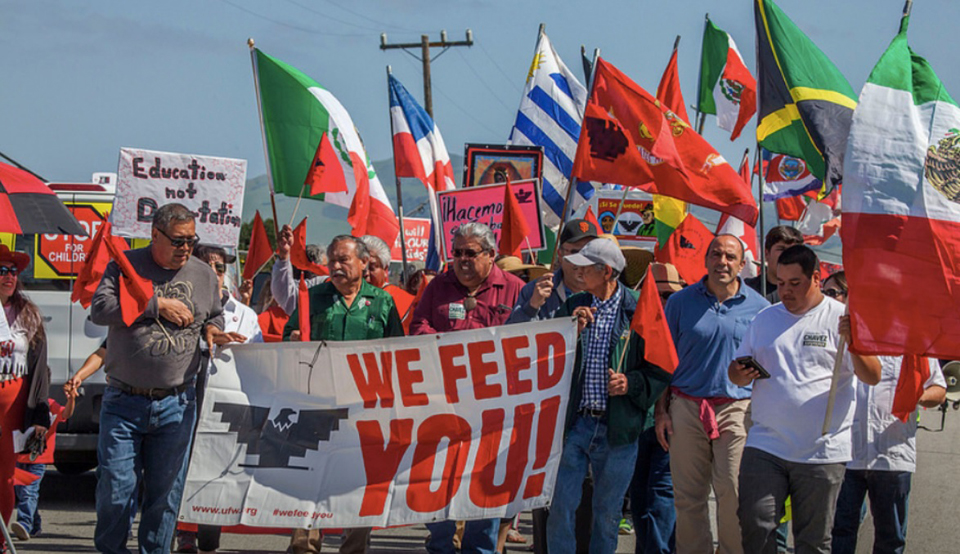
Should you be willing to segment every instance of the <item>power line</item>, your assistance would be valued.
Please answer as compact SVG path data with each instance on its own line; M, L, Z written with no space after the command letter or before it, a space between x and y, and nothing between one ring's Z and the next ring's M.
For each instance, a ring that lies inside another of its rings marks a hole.
M391 28L395 30L416 33L421 33L424 32L399 26L394 25L377 20L360 13L347 8L337 3L330 0L324 0L325 3L346 12L378 25L378 29L385 28Z
M257 18L288 28L315 35L321 35L343 37L369 37L375 33L338 33L302 27L271 18L255 12L235 3L230 0L220 0L220 1Z
M458 51L458 53L465 64L470 70L477 78L480 82L491 94L494 98L504 106L508 111L512 109L505 103L491 87L487 84L485 79L481 76L465 57Z
M523 92L521 88L516 85L515 80L509 77L496 60L496 59L491 56L484 46L482 42L479 42L478 45L483 53L488 57L497 69L501 74L511 85L517 92L518 94L522 95Z

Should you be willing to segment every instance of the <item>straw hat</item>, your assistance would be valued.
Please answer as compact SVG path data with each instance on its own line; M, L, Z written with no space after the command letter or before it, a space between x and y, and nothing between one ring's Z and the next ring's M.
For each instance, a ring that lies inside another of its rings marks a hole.
M513 256L504 256L496 261L496 265L502 270L513 274L519 276L525 273L528 277L529 281L533 281L538 279L543 275L549 272L549 268L539 265L524 264L520 258Z
M0 263L6 262L9 263L13 263L16 267L18 273L24 271L29 264L30 260L30 256L27 254L22 252L12 251L5 245L0 245Z
M681 291L685 285L684 281L680 277L676 268L673 264L665 263L654 263L651 267L651 273L657 284L658 292L663 293L667 292L671 293Z
M646 273L648 266L654 261L654 254L648 250L639 247L631 246L621 246L620 249L626 261L626 265L623 272L623 276L625 283L628 287L634 288L642 279Z

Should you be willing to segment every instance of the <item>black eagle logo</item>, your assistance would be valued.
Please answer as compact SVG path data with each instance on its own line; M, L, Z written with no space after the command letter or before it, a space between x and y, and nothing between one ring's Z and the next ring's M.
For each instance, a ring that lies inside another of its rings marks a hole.
M237 443L247 445L247 455L259 455L258 464L240 464L240 467L265 468L279 468L307 470L305 466L290 466L290 457L305 457L307 450L318 450L320 442L329 441L332 432L339 430L339 421L348 419L348 409L310 410L299 410L283 407L273 419L268 419L271 408L221 402L216 402L213 407L214 412L221 414L221 422L229 424L229 431L237 433Z
M628 140L616 122L592 117L586 117L584 123L587 130L590 149L592 157L610 162L624 154L629 144Z

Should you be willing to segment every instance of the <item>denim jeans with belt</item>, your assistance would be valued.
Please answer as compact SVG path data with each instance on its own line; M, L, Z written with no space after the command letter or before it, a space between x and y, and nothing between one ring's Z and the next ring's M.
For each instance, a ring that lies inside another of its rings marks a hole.
M621 517L622 502L631 482L635 467L638 449L637 442L611 448L607 441L607 419L578 414L564 441L558 474L547 526L548 550L551 554L572 554L576 553L575 513L580 502L583 482L589 465L593 471L594 488L593 499L593 524L590 542L590 553L595 554L612 554L616 551L618 540L618 523Z
M159 399L125 393L110 385L103 394L100 421L96 498L97 520L94 541L98 551L110 554L126 554L130 552L126 546L139 480L143 480L143 492L138 540L140 554L157 554L169 552L182 492L182 473L185 469L196 417L196 390L191 386L182 392Z
M496 554L497 533L499 528L499 517L490 519L472 520L465 523L460 552L464 554ZM455 554L453 539L456 528L456 522L449 520L425 524L430 533L430 538L425 548L429 554Z
M864 515L863 508L865 497L869 496L870 511L873 517L875 530L873 552L880 554L900 554L905 550L906 538L908 504L912 473L905 471L857 470L847 469L838 499L832 541L832 553L837 554L852 554L856 552L859 527Z

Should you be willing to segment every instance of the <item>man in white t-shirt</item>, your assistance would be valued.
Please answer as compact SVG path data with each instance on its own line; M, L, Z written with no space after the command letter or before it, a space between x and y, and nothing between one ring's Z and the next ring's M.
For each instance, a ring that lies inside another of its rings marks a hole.
M836 401L828 432L821 434L840 337L850 340L849 318L843 314L846 306L820 293L819 262L814 252L806 246L796 244L781 253L777 268L778 286L781 302L761 311L751 323L735 357L750 356L771 375L762 380L758 370L733 360L728 371L731 381L741 387L753 382L752 421L740 467L739 486L739 509L744 551L759 554L777 554L776 529L784 513L784 501L791 496L796 551L800 554L818 552L829 553L836 501L843 480L845 463L852 459L851 429L855 396L854 377L871 386L880 380L880 361L875 357L844 352L836 394Z

